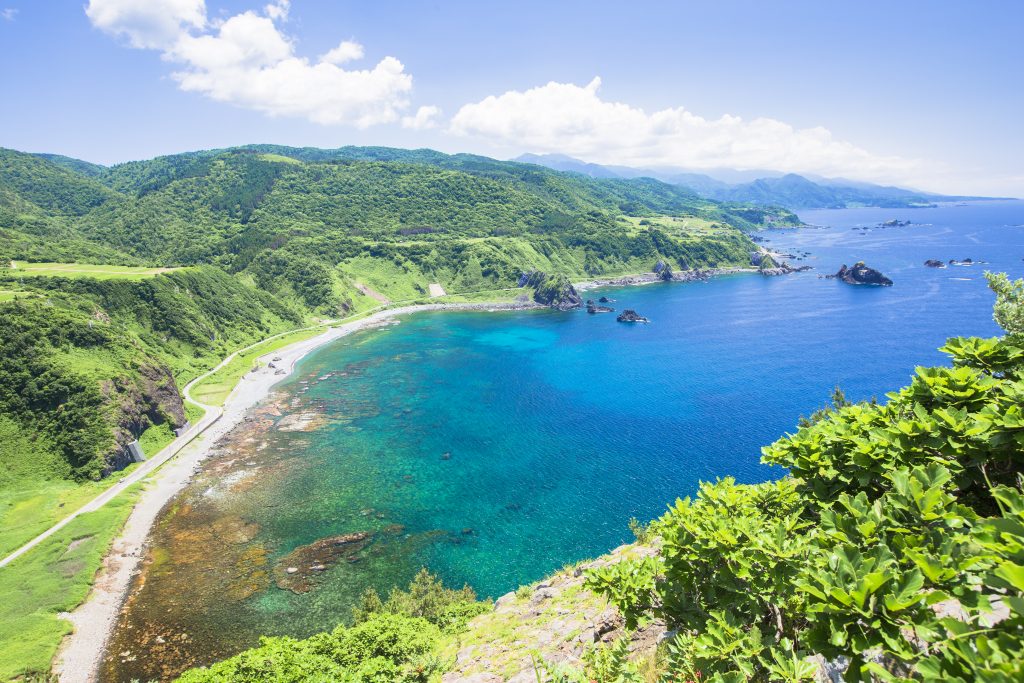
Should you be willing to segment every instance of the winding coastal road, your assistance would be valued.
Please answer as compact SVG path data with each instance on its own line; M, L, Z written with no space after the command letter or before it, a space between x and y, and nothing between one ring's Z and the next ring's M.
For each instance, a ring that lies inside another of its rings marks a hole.
M149 458L131 473L121 478L118 482L78 509L0 560L0 568L4 567L19 558L62 529L81 515L98 510L132 485L144 479L173 457L198 436L204 432L222 416L223 411L221 407L205 404L192 397L190 391L198 383L217 372L237 357L266 342L292 333L322 328L326 329L339 321L332 320L313 326L279 333L232 352L213 368L187 383L181 391L184 399L205 410L203 417L155 455Z
M65 527L77 517L101 508L130 486L144 479L158 469L221 418L223 411L221 407L205 404L192 397L190 392L195 385L219 371L237 357L271 340L298 332L321 329L325 331L346 322L371 318L394 306L398 308L388 312L397 314L408 309L400 306L408 302L389 302L344 319L324 320L316 325L286 331L271 336L232 352L213 368L187 383L182 390L183 399L205 410L204 416L184 433L115 484L78 509L0 560L0 568L7 566Z

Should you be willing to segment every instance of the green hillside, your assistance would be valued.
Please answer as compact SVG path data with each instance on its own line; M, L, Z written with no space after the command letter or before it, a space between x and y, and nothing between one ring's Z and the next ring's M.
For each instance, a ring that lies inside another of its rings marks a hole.
M430 285L440 285L449 295L472 298L517 287L523 273L538 271L571 280L648 271L660 260L678 269L746 265L754 245L745 233L769 221L797 223L787 211L721 204L701 199L690 191L651 179L597 180L535 166L470 155L371 147L328 150L255 145L247 147L194 152L105 167L65 157L0 150L0 287L5 314L15 323L0 331L5 350L0 415L36 433L35 446L53 477L93 478L120 465L118 450L150 425L167 418L167 408L140 408L148 417L128 419L123 398L138 387L140 373L164 377L177 401L177 386L240 346L323 315L331 317L429 297Z
M104 168L63 157L0 152L0 259L161 266L213 264L302 308L329 315L366 308L363 284L394 300L425 293L432 282L459 293L512 287L524 270L556 271L575 279L648 271L658 259L673 262L679 268L746 264L753 246L743 233L769 223L797 224L795 216L783 210L719 203L699 198L689 190L650 179L593 179L534 166L463 154L448 155L433 151L349 147L332 150L257 145L239 148L193 152ZM637 231L636 218L672 217L706 227L699 233L668 230L656 219Z

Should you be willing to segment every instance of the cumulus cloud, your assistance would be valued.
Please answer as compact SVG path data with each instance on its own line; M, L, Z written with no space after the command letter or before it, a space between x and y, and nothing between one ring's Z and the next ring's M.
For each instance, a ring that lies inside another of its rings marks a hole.
M206 10L204 0L90 0L85 10L93 25L112 35L126 38L132 47L143 49L163 49L169 47L188 29L202 29L206 24Z
M587 86L553 82L524 91L511 91L463 106L452 119L449 130L456 135L480 137L498 145L537 152L561 152L596 162L640 166L673 166L691 168L767 169L884 179L899 179L918 166L916 161L874 155L854 145L834 138L827 129L820 127L800 129L771 118L744 119L728 115L709 120L680 107L651 112L623 103L600 98L601 79L595 77Z
M337 46L320 57L320 61L338 65L351 61L362 59L364 55L364 51L363 46L358 43L350 41L343 41Z
M441 110L435 106L422 106L417 109L415 115L403 117L402 122L403 127L416 130L423 130L437 127L439 118L441 114Z
M362 127L399 120L409 106L412 79L398 59L386 56L370 69L345 69L340 65L363 58L363 47L347 40L315 61L297 55L294 42L279 26L288 19L290 0L278 0L264 6L262 12L249 10L220 21L208 20L204 0L90 0L85 12L95 26L110 34L125 37L132 47L159 50L165 60L178 66L172 76L183 90L200 93L215 100L277 116L301 117L320 124L349 124Z

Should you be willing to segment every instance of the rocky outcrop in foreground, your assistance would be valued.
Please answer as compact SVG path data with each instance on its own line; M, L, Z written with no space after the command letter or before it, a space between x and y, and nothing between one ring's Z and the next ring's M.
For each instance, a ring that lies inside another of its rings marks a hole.
M852 267L847 267L844 263L837 273L825 277L838 279L848 284L857 285L892 286L893 284L892 280L885 276L879 271L869 267L863 262L858 262Z
M533 653L548 662L578 666L585 651L598 643L611 643L626 634L623 617L613 605L583 587L585 570L610 565L629 558L641 558L656 555L657 549L643 544L619 547L607 556L562 571L543 581L507 594L497 600L493 611L473 619L458 645L453 669L442 677L444 683L537 683L532 657ZM631 633L630 649L634 656L650 655L666 636L665 624L656 620Z

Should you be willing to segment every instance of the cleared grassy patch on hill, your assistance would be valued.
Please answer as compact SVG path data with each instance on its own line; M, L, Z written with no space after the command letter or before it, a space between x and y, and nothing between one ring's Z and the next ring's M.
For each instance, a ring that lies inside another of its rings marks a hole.
M5 272L18 277L47 276L57 276L74 278L79 277L86 277L98 279L122 279L137 280L180 269L174 268L152 268L94 264L39 262L27 262L19 261L14 263L14 267Z
M724 233L727 229L722 227L720 223L713 220L696 216L657 216L645 217L623 216L620 219L629 223L634 234L638 233L653 227L661 230L667 234L675 237L688 238L706 237L718 233Z
M0 302L4 302L36 296L36 294L29 292L10 290L0 290Z

